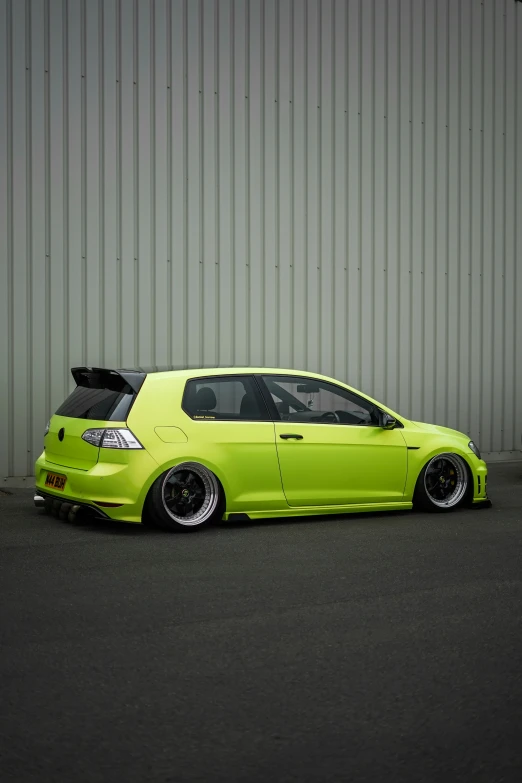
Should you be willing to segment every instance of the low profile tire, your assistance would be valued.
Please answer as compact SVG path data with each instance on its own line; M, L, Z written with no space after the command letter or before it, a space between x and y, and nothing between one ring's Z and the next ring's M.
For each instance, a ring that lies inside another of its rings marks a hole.
M424 466L418 478L414 495L414 505L426 511L439 513L453 510L460 507L468 501L472 487L472 481L469 469L464 459L453 453L444 453L434 457Z
M144 511L144 524L152 525L178 532L191 532L204 527L221 518L225 507L224 495L220 482L212 472L199 463L187 462L178 465L163 473L154 483L150 489Z

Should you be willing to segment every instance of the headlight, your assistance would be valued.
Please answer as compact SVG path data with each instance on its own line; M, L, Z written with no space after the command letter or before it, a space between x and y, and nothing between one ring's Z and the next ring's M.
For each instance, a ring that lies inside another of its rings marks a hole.
M481 459L481 456L480 451L477 445L472 441L471 440L468 444L468 448L476 455L478 459Z
M49 420L46 425L44 433L44 437L48 434L50 427L50 420Z

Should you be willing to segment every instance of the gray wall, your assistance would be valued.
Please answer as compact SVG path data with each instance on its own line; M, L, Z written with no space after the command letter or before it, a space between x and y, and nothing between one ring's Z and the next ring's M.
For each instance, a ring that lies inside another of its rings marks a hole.
M30 475L47 417L70 390L70 365L267 364L323 371L369 392L410 417L442 423L471 433L487 452L518 451L522 426L522 5L509 0L171 0L0 0L0 476Z

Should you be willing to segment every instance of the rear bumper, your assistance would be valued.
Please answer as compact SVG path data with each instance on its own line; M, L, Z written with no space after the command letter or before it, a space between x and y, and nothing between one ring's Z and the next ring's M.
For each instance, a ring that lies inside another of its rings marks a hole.
M107 514L101 511L98 507L74 500L58 497L36 490L34 497L34 503L35 507L45 509L47 513L51 513L69 521L73 521L80 513L95 519L110 519Z
M36 493L63 502L86 506L96 511L98 515L109 519L141 523L142 510L147 491L158 469L158 465L145 450L107 455L112 461L99 462L88 470L81 470L53 463L47 460L44 452L35 464ZM48 471L67 477L63 491L45 485ZM118 503L118 507L101 507L97 504Z

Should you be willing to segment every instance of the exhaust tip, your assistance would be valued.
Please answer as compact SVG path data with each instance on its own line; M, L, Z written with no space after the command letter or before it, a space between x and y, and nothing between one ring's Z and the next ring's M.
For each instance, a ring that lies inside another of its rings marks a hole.
M80 505L72 505L68 513L68 517L67 518L69 523L74 523L76 520L77 515L80 509Z
M45 505L45 500L42 496L37 493L35 493L34 498L34 503L35 507L39 508L43 508Z
M60 507L59 514L59 518L63 521L67 520L69 512L72 508L72 504L64 502L63 502Z

